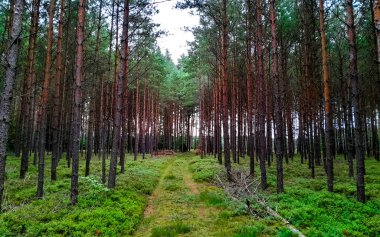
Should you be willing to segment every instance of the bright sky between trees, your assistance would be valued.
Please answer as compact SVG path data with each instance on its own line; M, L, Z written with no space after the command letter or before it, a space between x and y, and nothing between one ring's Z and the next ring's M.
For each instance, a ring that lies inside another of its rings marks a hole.
M175 9L175 5L177 1L165 1L157 4L157 8L160 12L153 17L155 23L160 24L160 28L168 33L158 39L158 46L161 48L162 52L169 51L174 62L177 63L179 58L183 54L187 54L187 50L188 48L187 43L194 39L192 32L186 30L186 28L190 28L199 24L199 17L196 15L192 15L190 10L186 9L186 10Z

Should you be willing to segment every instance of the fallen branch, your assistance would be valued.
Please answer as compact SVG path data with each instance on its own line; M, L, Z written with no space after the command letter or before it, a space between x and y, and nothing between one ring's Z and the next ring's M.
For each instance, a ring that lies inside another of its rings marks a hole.
M258 216L263 217L262 211L254 209L251 204L250 199L261 206L267 215L269 215L279 219L294 233L298 234L299 237L305 237L302 233L287 220L267 205L264 197L258 192L260 184L260 180L252 178L247 172L242 171L238 170L238 171L231 172L232 179L229 183L226 179L223 179L217 175L216 176L217 185L223 188L230 196L233 200L245 203L248 213L252 216Z
M151 154L154 156L168 156L175 155L175 152L172 150L159 150L155 151Z

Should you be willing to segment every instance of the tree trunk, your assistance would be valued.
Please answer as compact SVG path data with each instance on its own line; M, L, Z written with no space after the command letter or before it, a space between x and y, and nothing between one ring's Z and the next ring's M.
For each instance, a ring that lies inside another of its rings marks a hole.
M265 81L263 69L263 63L262 40L262 19L261 0L258 0L257 3L256 13L257 27L257 75L258 103L258 121L257 119L258 127L257 137L258 151L258 156L260 164L261 176L261 186L264 191L267 187L266 169L265 158L266 144L265 135L265 91Z
M46 130L47 122L47 115L46 110L49 93L49 87L51 79L50 70L52 58L52 43L53 31L54 9L55 0L50 0L49 13L49 25L47 35L47 46L45 62L44 74L44 78L41 95L39 103L38 120L38 167L37 195L38 199L39 198L43 197L44 191L43 189L44 183L45 151Z
M325 33L324 12L324 0L319 0L319 8L320 24L322 55L322 67L323 71L324 93L324 107L326 120L325 127L325 134L326 164L327 184L329 192L333 192L333 183L334 179L333 172L333 156L332 151L333 141L332 137L333 133L333 114L331 110L330 98L329 85L328 71L327 62L327 49Z
M63 26L63 20L65 8L65 0L61 0L60 12L59 17L59 24L58 28L57 45L56 67L55 86L54 104L53 113L53 141L52 146L53 146L52 150L51 173L51 180L57 180L57 175L56 168L58 164L59 156L59 144L60 122L59 124L60 118L60 88L62 69L62 48Z
M346 0L347 20L348 33L349 55L349 72L351 84L352 92L351 90L352 98L353 117L355 125L355 153L357 173L357 199L361 202L365 203L365 185L364 180L365 168L363 146L363 142L362 119L359 110L359 92L357 62L356 32L355 30L354 19L353 0Z
M117 83L117 94L115 100L115 104L113 134L112 153L110 163L108 186L110 188L114 188L116 183L117 153L118 155L120 140L120 129L122 106L123 84L127 82L126 72L127 60L128 37L129 13L129 0L124 0L124 9L123 26L121 40L120 60L120 64Z
M31 139L33 131L33 127L32 120L34 110L32 104L33 99L34 91L32 91L32 86L35 70L35 51L38 27L39 9L40 4L40 0L34 0L32 7L32 16L30 32L29 41L28 55L27 74L25 79L27 82L26 91L29 95L26 95L25 107L24 122L26 129L24 133L24 138L23 145L21 162L20 171L20 177L21 179L25 178L26 173L28 170L28 166L29 154L31 147Z
M228 42L228 32L227 25L228 27L227 14L227 0L223 0L222 5L222 50L221 48L222 54L222 69L223 91L222 95L223 99L223 129L224 151L224 162L227 174L228 179L230 180L232 179L231 174L230 150L229 131L229 119L228 112L229 114L228 103L228 62L227 58Z
M373 7L373 17L374 23L376 30L377 48L377 62L380 68L380 1L378 0L374 0Z
M142 154L142 159L145 159L146 141L146 110L147 90L147 86L146 77L144 77L144 89L143 94L144 92L143 101L142 115L141 128L141 132L142 142L141 146Z
M135 139L134 156L134 160L138 160L137 159L139 144L139 100L140 102L139 93L139 87L138 89L139 84L137 80L136 85L137 83L136 87L135 104L135 115L136 113L135 120Z
M274 106L274 116L276 128L275 137L275 145L276 161L277 183L277 193L281 193L284 191L283 182L283 135L283 116L281 106L281 89L279 73L279 60L276 30L276 15L275 0L270 0L270 4L271 36L271 43L272 63L271 68L274 86L274 95L275 99ZM272 136L269 133L268 136Z
M378 161L380 160L379 144L378 135L378 131L375 123L376 119L376 112L377 111L373 110L371 116L371 131L372 143L371 145L374 158Z
M15 81L16 75L16 67L19 48L21 39L20 39L22 23L22 16L24 5L24 0L15 0L14 9L14 13L12 21L12 27L10 27L10 36L8 44L8 50L6 58L7 63L5 70L6 71L4 80L5 84L1 95L0 106L0 211L2 211L2 201L3 197L5 176L6 154L6 147L8 135L9 119L10 111L13 98L13 89Z
M128 75L127 76L128 70L128 56L129 52L128 45L128 39L127 37L126 42L127 46L126 46L125 75L126 79L123 82L123 88L122 109L122 136L121 140L120 159L120 163L121 173L125 173L125 150L127 139L129 134L127 130L127 120L128 118L128 123L129 125L129 120L127 111L127 107L128 103L127 104L128 94L128 83L127 79Z
M96 107L95 109L96 103L96 85L99 72L98 73L99 61L99 55L100 41L101 19L101 15L102 11L103 1L101 0L99 4L99 11L97 19L96 43L95 50L95 59L94 64L96 68L93 75L90 94L90 105L89 118L87 136L86 160L85 171L85 176L88 176L90 173L90 164L94 147L94 127L96 122L95 119L96 115L95 113Z
M251 15L253 15L252 4L251 0L247 0L248 11L247 18L247 36L246 41L247 75L247 116L248 128L247 126L248 132L248 145L247 143L248 150L248 154L250 158L250 175L254 177L254 160L253 139L253 120L252 122L253 114L253 98L252 91L253 93L252 62L252 52L251 54L252 46L252 22Z
M80 138L81 114L81 105L82 101L81 94L81 87L83 79L84 53L85 13L85 0L79 0L78 13L77 27L76 32L76 51L74 73L73 91L74 95L73 97L74 107L73 111L72 134L72 164L71 187L71 191L70 196L71 204L74 205L77 203L78 191L78 178L79 160Z

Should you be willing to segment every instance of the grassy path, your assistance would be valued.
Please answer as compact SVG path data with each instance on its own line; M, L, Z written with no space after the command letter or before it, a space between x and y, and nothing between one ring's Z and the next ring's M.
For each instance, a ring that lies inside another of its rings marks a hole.
M192 174L189 170L189 165L191 161L186 155L175 157L171 157L168 165L164 171L155 190L149 199L147 208L144 213L144 219L135 232L133 236L138 237L145 237L149 236L154 237L189 236L238 236L236 237L251 236L255 232L262 232L264 225L254 226L258 223L249 216L243 214L239 214L235 207L231 207L224 194L220 189L208 183L197 183L193 181Z

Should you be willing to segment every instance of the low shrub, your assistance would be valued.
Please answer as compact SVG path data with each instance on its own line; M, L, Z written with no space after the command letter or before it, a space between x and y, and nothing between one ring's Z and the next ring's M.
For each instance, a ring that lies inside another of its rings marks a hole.
M91 176L85 177L79 177L79 193L77 205L71 206L69 201L70 193L70 176L65 175L71 171L64 165L58 166L58 181L50 182L50 177L45 177L45 195L43 199L35 199L36 190L34 181L38 171L32 166L28 174L29 179L21 180L16 176L7 181L6 190L13 199L8 200L13 202L7 204L7 211L0 215L0 236L124 236L131 234L142 218L147 201L147 194L152 193L157 184L160 174L165 165L165 161L153 161L148 160L141 162L130 161L126 163L125 174L118 174L116 188L111 190L101 183L101 160L95 159L91 162ZM18 166L17 158L9 157L9 167ZM80 159L80 170L83 169L84 160Z
M193 174L193 178L196 182L200 182L211 181L215 178L215 175L220 174L223 170L221 166L217 163L216 159L210 158L200 159L197 157L190 162L190 169Z

